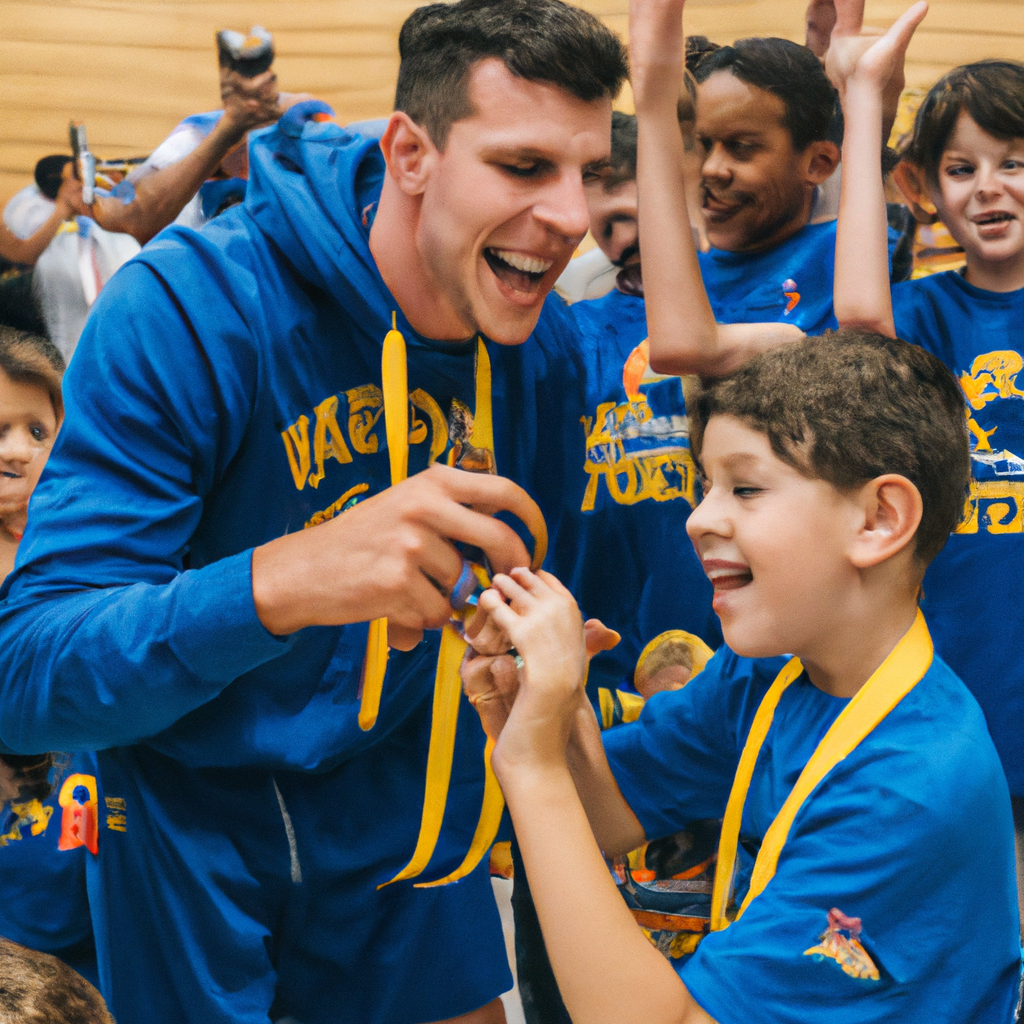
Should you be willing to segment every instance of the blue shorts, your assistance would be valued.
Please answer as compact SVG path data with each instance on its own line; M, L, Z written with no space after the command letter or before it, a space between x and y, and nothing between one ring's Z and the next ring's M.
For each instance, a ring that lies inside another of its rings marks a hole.
M306 1024L420 1024L463 1014L490 1002L513 985L486 861L455 885L416 890L410 881L376 889L406 865L419 829L427 732L418 714L409 721L364 753L323 774L246 769L193 769L142 746L105 751L98 756L101 816L98 857L89 857L89 883L102 989L119 1024L264 1024L269 1017L290 1016ZM482 778L476 749L456 763L442 844L423 879L440 877L462 860L479 813ZM121 831L104 825L104 807L115 807Z

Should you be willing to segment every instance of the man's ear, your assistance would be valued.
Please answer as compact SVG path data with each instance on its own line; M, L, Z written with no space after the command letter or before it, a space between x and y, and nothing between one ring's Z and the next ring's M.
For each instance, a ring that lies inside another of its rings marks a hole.
M426 130L414 122L405 112L395 111L391 116L386 129L380 141L380 145L389 174L403 192L410 196L422 194L438 158L438 151Z
M808 184L815 186L823 184L838 168L841 158L840 148L833 142L825 140L819 140L809 144L804 153L804 160L805 174Z
M861 487L855 498L862 516L851 544L850 559L857 568L867 568L877 565L913 545L923 512L923 502L917 487L906 477L896 474L886 474L873 479Z
M894 169L893 176L913 215L918 222L924 224L932 224L938 221L937 209L928 194L925 172L920 167L903 159Z

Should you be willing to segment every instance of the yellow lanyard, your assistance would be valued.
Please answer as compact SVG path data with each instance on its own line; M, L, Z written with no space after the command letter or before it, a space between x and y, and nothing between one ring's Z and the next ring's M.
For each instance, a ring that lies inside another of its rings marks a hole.
M754 867L749 890L736 915L737 920L773 878L780 855L798 811L823 778L841 761L856 748L925 675L933 660L933 644L923 616L919 610L913 625L832 724L814 752L763 839ZM722 930L731 923L726 915L731 891L744 805L756 762L782 694L804 671L799 659L793 657L781 671L760 704L742 752L725 813L719 847L713 890L710 930Z
M460 666L467 645L453 627L443 627L435 679L423 809L418 840L410 861L390 882L416 877L425 869L437 845L445 810L453 760L456 730L461 696ZM409 409L406 344L393 316L392 328L384 339L382 358L382 383L385 424L392 486L408 477L409 431ZM493 844L505 803L491 765L492 740L488 740L485 750L485 789L480 817L468 853L460 866L446 877L430 883L418 883L423 887L446 884L470 873ZM364 731L373 727L378 715L388 655L386 617L370 622L358 723ZM478 338L475 373L475 407L470 445L494 453L490 358L483 340Z

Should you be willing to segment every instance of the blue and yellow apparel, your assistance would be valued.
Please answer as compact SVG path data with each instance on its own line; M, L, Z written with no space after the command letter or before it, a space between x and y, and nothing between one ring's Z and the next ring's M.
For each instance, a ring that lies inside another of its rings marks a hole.
M66 383L67 419L33 499L31 520L0 611L0 742L6 749L98 749L100 799L124 804L124 830L100 829L98 857L88 859L102 988L119 1023L265 1021L270 1005L307 1023L435 1020L465 1013L512 986L485 863L456 885L416 890L409 881L379 889L408 862L420 826L438 637L390 657L377 724L366 732L356 722L368 625L309 628L287 637L270 636L255 614L250 573L254 546L332 518L390 484L381 384L381 345L394 320L408 347L409 473L447 457L456 420L463 430L475 407L478 345L434 342L413 331L379 275L367 241L385 170L377 143L307 120L296 107L274 127L251 137L248 198L199 232L171 227L113 279L95 307ZM576 325L560 300L550 298L533 335L523 346L485 344L492 370L494 454L498 471L525 486L547 517L555 572L560 551L575 550L562 508L577 509L583 408ZM475 711L464 701L459 716L448 806L438 848L421 880L439 879L460 864L474 834L483 796L483 735Z
M733 878L735 904L745 904L754 877L756 897L703 938L693 956L674 962L692 997L720 1024L744 1024L751 1019L800 1023L930 1022L950 1016L965 1022L1011 1021L1021 970L1012 823L1007 787L977 702L939 657L922 663L919 680L843 758L837 759L796 808L772 873L759 881L754 869L802 776L840 716L853 702L823 693L797 666L786 680L787 659L746 660L724 647L685 689L653 695L636 723L604 733L605 748L618 786L650 838L671 834L691 820L719 816L734 808L730 795L755 719L768 724L761 743L743 763L753 770L734 819L735 876L719 850L719 869ZM766 694L778 692L777 682L787 682L771 717L757 715Z
M95 797L95 766L91 754L74 756L66 771L57 772L55 791L43 800L14 801L0 810L0 935L29 948L59 957L93 984L98 985L97 963L86 887L86 844L67 840L73 835L75 811ZM83 783L80 802L73 802L74 790Z
M709 252L698 254L703 281L716 320L722 324L738 323L779 322L792 323L806 334L817 335L837 327L833 306L836 220L806 226L778 245L766 251L751 253L731 252L712 248ZM900 236L890 227L888 234L890 261Z
M923 607L938 651L978 698L1006 772L1012 795L1024 797L1024 662L1021 658L1024 630L1020 611L1024 604L1024 576L1019 570L1024 553L1024 367L1024 290L1000 294L976 288L955 271L903 283L892 290L896 335L935 354L955 373L964 391L971 452L971 483L964 518L925 574Z
M594 701L599 687L613 691L632 683L634 667L646 642L668 630L677 628L695 634L715 649L721 641L720 627L711 607L712 589L686 533L686 522L699 497L699 486L691 452L681 378L655 376L649 369L644 299L615 290L600 299L579 302L570 307L582 334L582 358L586 372L586 453L577 562L567 583L587 617L596 617L623 637L618 646L597 656L591 664L588 688Z

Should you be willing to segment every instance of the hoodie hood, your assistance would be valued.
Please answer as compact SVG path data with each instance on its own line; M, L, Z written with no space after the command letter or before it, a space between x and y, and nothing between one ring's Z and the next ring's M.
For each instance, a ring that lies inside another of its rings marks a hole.
M397 311L403 330L410 330L395 300L381 278L369 248L369 236L386 169L378 141L345 131L332 123L312 120L317 113L330 110L325 105L311 101L293 106L275 125L251 136L249 156L251 172L244 206L254 225L306 281L336 298L358 321L369 324L379 319L382 306Z

